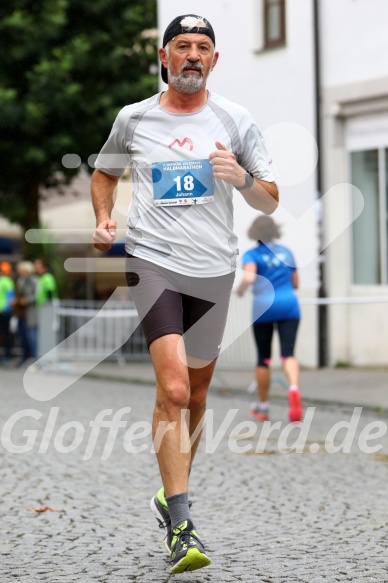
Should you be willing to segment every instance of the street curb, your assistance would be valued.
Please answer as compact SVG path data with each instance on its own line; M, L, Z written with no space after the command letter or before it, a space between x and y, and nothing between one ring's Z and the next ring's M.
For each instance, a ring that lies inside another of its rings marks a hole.
M324 408L333 408L352 409L356 407L360 407L365 411L374 413L381 417L388 417L388 408L374 405L365 405L358 403L354 403L332 400L328 401L317 398L311 399L304 396L303 404L307 406L314 406ZM155 381L142 378L132 377L117 377L102 373L95 373L91 372L87 372L85 376L99 380L112 381L125 383L129 383L151 387L155 387ZM212 394L220 397L233 395L241 397L245 395L248 400L252 400L252 396L247 393L245 389L239 389L235 387L218 387L210 385L209 392ZM288 402L287 396L275 395L271 395L271 401Z

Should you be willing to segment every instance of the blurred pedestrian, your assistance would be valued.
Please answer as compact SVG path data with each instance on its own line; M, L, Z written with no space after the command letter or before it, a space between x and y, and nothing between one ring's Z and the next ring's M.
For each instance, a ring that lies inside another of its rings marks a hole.
M13 314L17 317L18 321L17 331L20 338L22 350L22 358L20 365L26 362L30 359L35 359L37 356L37 314L36 299L37 277L34 271L34 266L32 262L28 261L22 261L17 264L16 295L13 306Z
M44 304L49 301L58 298L58 290L56 281L54 276L51 272L48 264L45 259L36 259L34 263L35 271L38 276L38 279L36 289L36 303L38 307Z
M12 306L15 296L15 286L13 278L13 274L12 265L8 262L4 261L0 263L0 338L3 348L3 353L2 362L7 363L12 357L13 335L10 329L10 323L12 315Z
M253 221L248 233L249 238L257 241L257 245L245 253L242 258L244 274L236 292L241 297L249 286L253 287L253 329L257 351L257 365L255 369L259 401L252 404L250 411L259 421L269 420L269 405L271 350L273 333L276 328L279 336L282 365L288 381L289 417L290 421L301 421L303 414L299 384L299 363L293 354L300 317L300 310L298 300L294 290L298 287L298 273L292 253L287 247L272 242L280 237L280 229L271 217L261 215Z

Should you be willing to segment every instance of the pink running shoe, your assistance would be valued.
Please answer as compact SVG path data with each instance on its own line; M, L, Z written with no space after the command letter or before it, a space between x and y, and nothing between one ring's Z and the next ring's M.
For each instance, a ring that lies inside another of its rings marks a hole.
M267 421L270 419L269 414L269 409L262 410L258 404L252 404L249 411L251 415L255 417L258 421Z
M302 420L303 416L303 410L301 400L301 395L299 389L291 389L288 391L289 407L289 412L288 414L290 422L297 422Z

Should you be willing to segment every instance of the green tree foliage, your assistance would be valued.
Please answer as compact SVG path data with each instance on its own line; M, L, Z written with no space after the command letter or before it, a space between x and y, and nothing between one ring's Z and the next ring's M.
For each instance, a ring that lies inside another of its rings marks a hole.
M38 225L38 201L42 187L51 188L68 183L80 169L65 169L61 161L64 155L75 152L86 165L90 155L98 151L108 136L113 120L121 107L148 97L157 90L157 74L151 69L157 61L157 41L151 30L156 28L156 0L3 0L0 4L0 51L1 55L0 80L0 213L27 229Z

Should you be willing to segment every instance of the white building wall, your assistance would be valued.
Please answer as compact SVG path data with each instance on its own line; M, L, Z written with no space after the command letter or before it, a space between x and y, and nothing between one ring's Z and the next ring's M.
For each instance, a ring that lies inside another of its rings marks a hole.
M168 23L179 14L192 13L202 15L212 23L216 37L216 48L220 53L219 61L208 82L209 89L245 106L250 110L265 138L278 170L281 205L272 217L282 225L283 236L281 242L290 247L294 253L300 272L300 297L315 296L318 284L317 257L318 253L317 230L318 213L311 209L316 200L315 173L316 158L314 74L313 27L312 0L287 1L286 47L265 51L258 50L262 42L262 0L211 0L158 0L158 12L160 39ZM296 355L304 366L317 366L317 338L316 307L306 306L303 310L302 324L298 339ZM235 231L239 238L240 253L253 246L246 236L246 231L258 212L247 205L236 191L235 208ZM250 345L245 351L237 350L237 343L234 357L230 349L226 360L233 364L233 358L242 365L242 351L246 356L246 363L253 363L253 342L250 338ZM248 313L247 307L232 301L232 309L241 311L241 317ZM241 302L252 301L248 296Z
M341 85L378 78L387 75L387 41L388 3L383 0L319 0L321 19L321 36L323 44L323 82L325 86Z
M387 23L388 19L388 3L380 0L324 0L320 5L323 100L324 170L324 185L327 190L340 183L351 182L349 155L350 150L388 147L388 131L384 130L388 123L388 62L386 57L388 49ZM378 303L379 296L388 297L388 287L383 285L355 286L352 282L352 232L350 227L327 248L326 274L329 295L356 298L377 298L369 303L332 307L329 311L329 323L330 364L342 361L357 365L387 365L388 328L382 324L387 319L388 303ZM326 201L325 210L326 236L347 217L352 219L350 195L345 193L336 200ZM367 237L364 245L369 245Z

